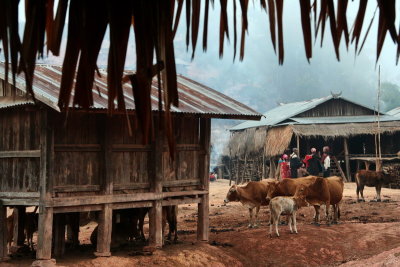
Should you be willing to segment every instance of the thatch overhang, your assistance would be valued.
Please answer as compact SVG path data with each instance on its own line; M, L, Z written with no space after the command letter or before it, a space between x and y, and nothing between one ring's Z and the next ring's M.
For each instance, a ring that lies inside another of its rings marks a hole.
M233 132L229 141L225 154L229 155L232 157L239 157L243 158L245 155L249 155L257 153L263 153L263 150L267 133L267 127L260 127L254 128L246 129L242 131Z

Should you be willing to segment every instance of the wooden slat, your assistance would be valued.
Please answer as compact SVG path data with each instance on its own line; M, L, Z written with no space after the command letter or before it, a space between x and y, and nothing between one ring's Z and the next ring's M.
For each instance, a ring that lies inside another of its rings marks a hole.
M158 200L162 200L167 197L186 196L199 195L208 194L208 191L196 190L190 191L169 192L153 193L154 192L146 193L138 193L128 194L108 195L86 196L64 197L54 198L46 202L46 207L63 207L72 206L89 205L104 204L119 203L128 202Z
M200 185L201 183L200 179L192 179L188 180L179 180L167 181L163 181L163 187L172 187L189 186Z
M149 208L153 206L153 202L151 201L140 201L142 202L137 202L121 203L113 204L113 210L122 209L139 208L145 208L145 207Z
M114 191L121 190L129 190L142 189L146 189L150 188L150 184L148 183L135 183L131 184L114 184Z
M16 199L2 198L0 201L0 203L6 206L38 206L39 204L39 198L32 198L20 199Z
M7 219L6 221L7 215L7 208L0 202L0 261L7 260L8 258L7 239Z
M87 192L100 191L100 185L76 185L72 186L72 185L70 186L55 186L53 189L54 192Z
M103 205L87 205L83 206L75 206L63 207L59 207L53 208L53 212L56 213L67 213L80 212L99 211L103 209Z
M113 144L111 147L111 151L114 152L136 152L151 151L151 147L149 145L131 144Z
M0 154L0 158L39 158L41 155L41 151L39 150L23 150L19 151L1 151Z
M54 147L54 151L57 152L97 152L101 151L101 145L99 144L55 144Z
M23 198L38 198L40 197L40 193L38 192L0 192L0 198L8 198L12 199Z
M195 197L197 198L191 198L185 197L187 198L179 199L173 199L163 200L162 202L162 206L170 206L179 205L188 204L199 203L201 202L201 198Z

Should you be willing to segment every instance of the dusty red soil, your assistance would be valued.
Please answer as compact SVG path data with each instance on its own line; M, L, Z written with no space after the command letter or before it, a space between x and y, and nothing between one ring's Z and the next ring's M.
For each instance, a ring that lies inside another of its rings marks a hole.
M313 215L313 207L303 208L298 213L298 235L291 235L287 226L279 226L281 238L268 238L268 224L269 212L267 208L263 207L260 212L260 227L255 229L248 229L248 211L239 203L229 203L223 206L223 200L229 188L228 181L220 180L211 184L210 191L210 243L196 243L196 205L185 205L179 207L179 243L166 245L162 250L158 250L151 256L130 256L136 248L133 244L113 251L113 257L105 258L95 258L89 238L92 230L97 225L93 223L81 228L80 238L82 245L79 249L67 252L64 258L56 260L59 266L131 266L135 265L152 266L309 266L337 266L343 264L347 266L400 266L400 190L382 189L383 202L368 202L375 197L375 188L365 188L366 203L356 203L355 184L345 184L344 198L341 207L341 223L337 225L327 226L323 220L321 227L310 225ZM5 267L28 266L32 261L30 254L22 254L13 258L10 262L0 264Z

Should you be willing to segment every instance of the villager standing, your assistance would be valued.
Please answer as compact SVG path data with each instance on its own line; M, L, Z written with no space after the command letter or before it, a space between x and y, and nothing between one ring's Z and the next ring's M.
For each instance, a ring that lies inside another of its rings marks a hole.
M323 165L324 166L323 177L329 177L330 175L330 151L329 146L325 146L324 148L323 146L323 154L321 160L321 162Z
M281 178L290 178L290 168L288 159L288 155L287 154L283 154L282 158L282 162L280 164Z
M297 176L298 178L307 176L310 174L307 171L306 166L305 168L305 163L302 163L301 167L297 170Z
M293 148L293 152L290 156L290 165L291 177L293 178L297 178L298 176L298 170L301 166L302 164L298 155L298 150L297 148Z
M321 159L317 153L316 147L311 149L311 154L307 162L308 164L308 166L307 171L308 171L310 175L318 176L319 174L322 170Z

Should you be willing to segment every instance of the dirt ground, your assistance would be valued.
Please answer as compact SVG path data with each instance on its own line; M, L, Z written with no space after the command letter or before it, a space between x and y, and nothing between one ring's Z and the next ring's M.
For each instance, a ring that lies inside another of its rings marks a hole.
M108 258L94 258L93 253L94 249L90 244L90 235L97 223L81 227L80 238L82 245L77 249L67 251L63 259L57 259L57 264L61 266L105 267L118 266L270 266L400 266L400 190L382 188L382 202L369 202L375 198L375 188L365 188L366 203L356 203L355 183L345 183L344 198L341 205L341 223L337 225L327 226L324 221L319 227L310 224L313 216L313 208L309 207L300 209L297 217L299 234L295 235L290 234L288 226L284 225L279 227L281 238L269 238L268 233L269 210L264 206L260 212L260 227L255 229L248 229L248 210L239 203L229 203L224 206L223 201L229 188L229 182L225 180L219 180L210 184L210 237L208 243L196 243L196 235L197 205L183 205L179 207L179 242L175 244L168 244L161 250L155 251L152 256L134 256L134 252L137 248L134 243L112 251L112 256ZM7 263L0 263L3 267L29 266L32 261L33 254L20 254L15 256ZM145 232L149 230L146 220Z

